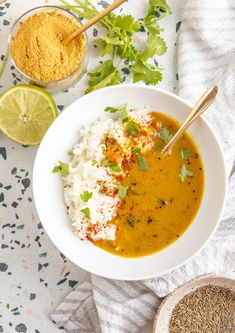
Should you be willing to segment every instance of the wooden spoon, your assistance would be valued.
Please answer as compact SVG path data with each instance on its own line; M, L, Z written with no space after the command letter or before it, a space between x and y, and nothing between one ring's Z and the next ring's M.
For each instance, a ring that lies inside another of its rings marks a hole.
M169 142L163 149L162 152L165 156L171 154L172 148L177 141L181 136L183 132L187 130L187 129L193 122L197 120L200 115L213 103L218 92L218 88L216 85L205 92L200 98L197 102L194 107L185 121L174 136Z
M128 0L117 0L103 10L94 17L81 26L75 31L71 34L66 37L63 41L64 46L65 45L69 44L71 40L75 38L83 32L89 28L111 12L122 4Z

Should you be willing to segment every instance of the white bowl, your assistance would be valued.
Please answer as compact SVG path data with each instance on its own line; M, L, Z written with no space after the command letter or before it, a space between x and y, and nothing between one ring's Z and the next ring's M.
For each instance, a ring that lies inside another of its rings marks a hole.
M235 281L233 277L227 276L219 276L212 274L206 274L208 275L203 275L189 281L181 286L177 288L169 295L165 299L161 304L155 317L154 322L153 333L169 333L169 326L172 313L176 305L188 294L192 292L201 287L208 286L208 285L222 287L230 290L235 292Z
M192 224L178 240L163 250L152 255L139 258L125 258L111 254L95 246L90 241L81 241L73 234L71 226L67 216L63 196L63 188L60 176L52 173L53 168L59 160L66 161L68 157L67 153L76 142L79 129L84 125L92 122L102 115L106 106L120 106L127 102L129 107L138 108L148 107L155 111L160 111L175 118L181 122L185 119L192 107L175 95L151 87L135 85L121 85L98 90L79 99L67 108L54 122L46 134L38 150L33 171L33 183L34 199L39 217L45 229L52 241L64 255L77 265L88 271L104 277L125 280L137 280L149 278L162 274L184 263L203 247L215 230L222 213L225 199L226 187L226 175L223 155L218 141L214 132L203 117L190 127L190 131L198 144L204 164L205 180L205 188L201 206Z

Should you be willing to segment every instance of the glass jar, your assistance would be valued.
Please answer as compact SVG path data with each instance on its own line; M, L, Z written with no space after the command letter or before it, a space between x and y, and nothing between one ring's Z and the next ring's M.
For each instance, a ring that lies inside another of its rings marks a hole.
M81 25L80 21L74 14L63 8L55 6L41 6L32 9L26 12L18 18L12 27L8 42L9 52L12 63L19 73L23 81L29 84L33 85L38 86L45 89L50 92L58 92L67 89L72 86L80 80L87 69L88 56L87 37L86 33L84 33L85 39L85 50L83 55L81 61L75 70L67 76L57 80L50 80L46 81L37 79L28 75L21 70L16 64L12 56L12 42L23 21L27 20L29 17L34 15L40 12L55 12L55 11L67 16L69 18L76 21L78 25Z

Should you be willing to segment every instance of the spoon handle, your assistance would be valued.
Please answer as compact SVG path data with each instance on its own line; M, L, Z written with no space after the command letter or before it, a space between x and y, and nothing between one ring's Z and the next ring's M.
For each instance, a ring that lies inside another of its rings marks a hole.
M219 87L215 86L205 92L196 103L189 115L185 121L167 145L163 148L162 153L165 155L170 154L173 146L177 141L180 137L184 131L186 131L189 126L213 103L218 92L218 88Z
M64 45L65 45L69 44L71 40L75 38L83 32L89 28L111 12L122 4L128 0L117 0L103 10L94 17L88 21L83 25L81 25L78 29L68 36L63 40Z

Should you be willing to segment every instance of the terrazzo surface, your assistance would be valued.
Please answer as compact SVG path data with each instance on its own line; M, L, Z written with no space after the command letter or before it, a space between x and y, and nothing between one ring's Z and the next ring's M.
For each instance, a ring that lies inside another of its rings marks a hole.
M52 244L44 230L42 225L38 218L33 201L31 180L34 160L38 147L25 147L15 144L0 133L0 284L1 288L0 299L0 332L12 333L10 332L51 333L60 331L51 322L48 316L52 309L80 282L89 279L89 274L73 264ZM173 14L169 16L161 23L165 30L163 35L168 45L168 53L157 60L164 69L164 78L158 87L177 93L177 71L176 67L177 35L180 25L180 20L185 0L169 1ZM11 27L16 19L24 12L34 7L42 5L59 4L59 1L28 0L24 1L17 0L4 2L0 1L0 64L6 51L8 38ZM57 105L59 112L78 98L83 95L86 85L86 75L82 80L74 87L65 92L53 95ZM0 80L0 94L6 89L21 82L20 78L14 67L8 59L4 72ZM123 6L123 11L131 13L138 18L143 16L148 0L129 0L129 3ZM94 47L90 46L89 52L90 56L88 71L96 66L100 60ZM128 83L128 66L123 66L124 80ZM101 9L108 4L104 1L92 1ZM91 29L88 34L90 39L100 33L95 29ZM146 333L151 331L151 324L142 331Z

